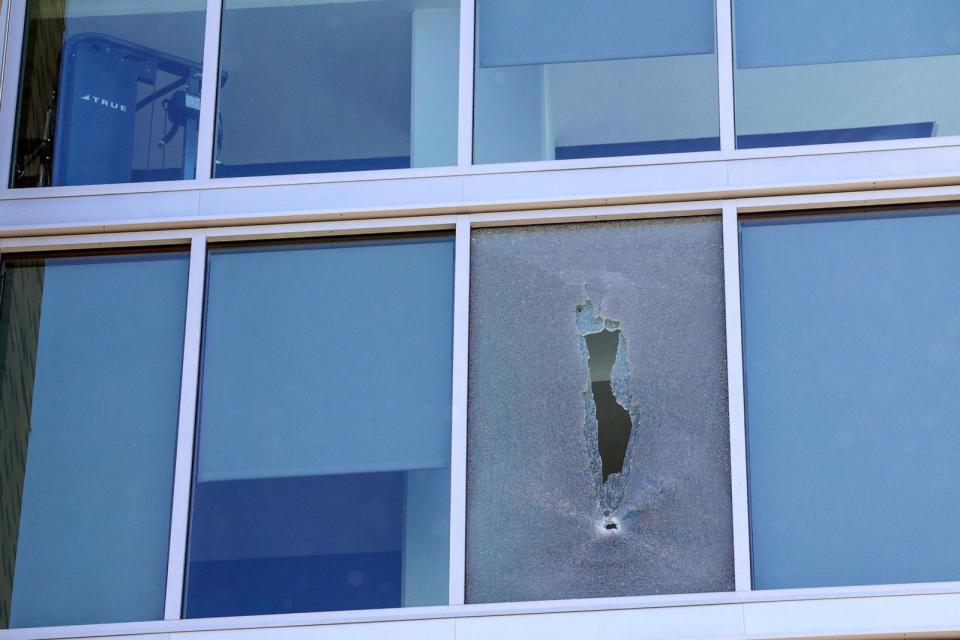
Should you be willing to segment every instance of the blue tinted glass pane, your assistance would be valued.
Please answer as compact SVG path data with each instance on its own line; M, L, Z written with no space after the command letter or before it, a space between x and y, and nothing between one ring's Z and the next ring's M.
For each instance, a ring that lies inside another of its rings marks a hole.
M960 38L955 27L960 21L960 4L952 0L784 0L735 0L734 8L737 147L742 148L767 147L955 135L960 134L960 122L953 88L960 69Z
M459 0L374 0L339 2L324 0L225 0L221 41L221 72L226 81L220 93L215 176L222 177L371 170L456 164L459 39Z
M202 0L150 0L94 2L51 0L29 0L12 182L17 187L115 183L192 179L195 174L206 2Z
M474 162L483 163L685 152L719 149L718 91L713 1L707 0L477 0L477 62L475 73Z
M446 604L447 595L449 515L450 405L452 354L452 240L444 235L400 239L225 248L210 252L198 448L190 539L185 615L199 617Z
M955 210L941 216L915 212L902 216L781 218L745 223L742 229L743 312L754 582L758 589L960 580L960 551L955 543L959 523L960 473L955 454L960 444L960 398L956 391L960 378L960 266L960 217Z
M0 622L2 626L23 627L162 619L163 613L188 264L186 253L8 261L5 265L0 331L3 367L0 382L0 491L4 508L0 515Z

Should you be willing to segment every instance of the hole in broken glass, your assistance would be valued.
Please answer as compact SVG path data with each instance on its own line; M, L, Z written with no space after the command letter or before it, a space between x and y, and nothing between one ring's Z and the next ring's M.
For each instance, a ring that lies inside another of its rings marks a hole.
M590 384L584 394L586 439L599 458L599 468L602 485L600 504L602 511L607 518L601 523L604 529L615 532L620 526L609 515L618 508L623 492L622 477L633 427L633 418L628 410L628 368L626 363L625 340L619 321L608 319L596 314L592 302L588 300L576 306L576 319L582 340L581 346L586 352Z

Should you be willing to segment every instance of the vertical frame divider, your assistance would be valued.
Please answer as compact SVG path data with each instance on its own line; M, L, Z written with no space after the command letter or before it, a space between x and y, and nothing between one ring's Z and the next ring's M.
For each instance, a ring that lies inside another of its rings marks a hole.
M471 166L473 157L473 108L474 86L475 26L476 9L475 0L460 0L459 68L458 127L458 166Z
M188 524L194 450L194 442L200 359L200 350L206 262L206 236L202 233L195 233L191 242L179 411L169 546L164 620L175 620L181 617L185 570Z
M727 360L732 496L735 581L736 591L750 591L752 586L747 465L741 313L740 264L738 215L736 205L728 202L723 205L722 219L725 289Z
M11 0L2 1L2 6L0 6L0 101L2 101L3 92L2 91L2 82L6 68L3 63L6 59L5 47L10 29L9 21L9 17L12 11L10 7L14 2Z
M27 0L3 0L6 5L0 14L4 22L5 38L2 49L2 85L0 85L0 193L7 191L10 187L12 169L19 81L22 52L25 30Z
M736 149L735 125L735 112L733 42L732 0L716 0L716 13L719 104L720 130L720 145L722 151L732 151Z
M470 272L470 242L471 224L469 216L460 216L456 222L455 246L452 399L450 548L449 573L449 605L463 605L465 600L466 486L468 368L469 298Z
M197 159L195 179L200 180L208 180L212 178L213 172L216 126L216 116L220 73L219 64L221 23L223 0L207 0L206 9L201 90L201 101L199 118Z

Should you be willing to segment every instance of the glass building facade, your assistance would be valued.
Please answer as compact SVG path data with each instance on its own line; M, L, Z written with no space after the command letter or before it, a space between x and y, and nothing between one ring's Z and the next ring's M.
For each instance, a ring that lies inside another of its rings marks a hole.
M0 640L137 637L146 640L595 638L952 637L960 633L959 471L960 388L960 94L954 89L960 52L960 9L950 0L114 0L6 0L0 4L4 50L0 117L0 317Z

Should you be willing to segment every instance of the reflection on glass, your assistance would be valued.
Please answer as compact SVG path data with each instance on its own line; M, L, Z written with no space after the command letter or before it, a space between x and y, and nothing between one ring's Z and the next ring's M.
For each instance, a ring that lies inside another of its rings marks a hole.
M445 235L398 239L235 247L210 251L197 460L191 517L185 616L202 617L447 604L450 479L450 407L452 352L452 240Z
M477 0L477 50L475 75L474 162L481 163L635 155L719 149L718 85L713 0Z
M0 328L0 628L154 620L163 617L188 263L187 253L168 253L4 260Z
M745 222L742 227L743 310L750 495L754 586L762 589L960 580L960 549L955 542L960 525L960 468L956 461L960 438L960 284L960 213L931 210L858 216L777 217Z
M19 187L115 183L191 179L195 174L205 16L205 0L148 0L99 2L92 0L29 0L22 67L12 185Z
M960 115L955 87L960 76L960 3L950 0L734 0L736 116L737 147L748 148L927 137L960 134Z
M327 0L225 0L221 41L221 72L228 80L220 91L215 177L331 172L435 166L456 164L459 39L459 0L354 0L331 2Z

